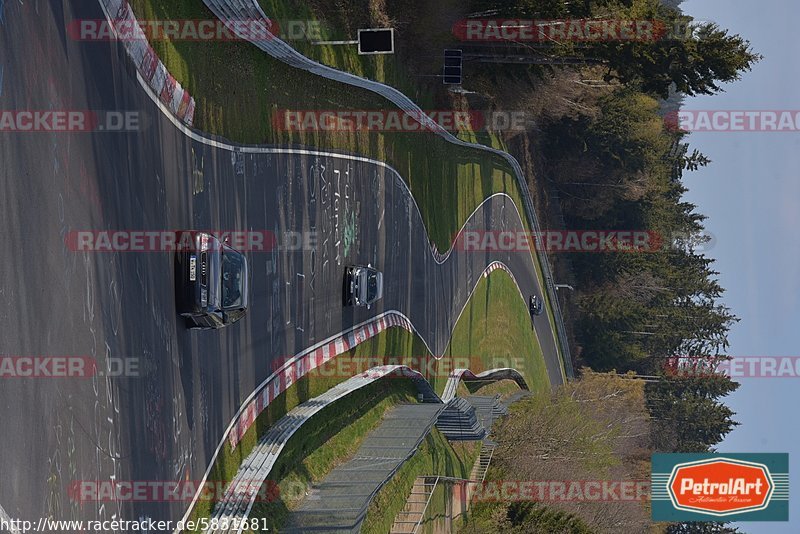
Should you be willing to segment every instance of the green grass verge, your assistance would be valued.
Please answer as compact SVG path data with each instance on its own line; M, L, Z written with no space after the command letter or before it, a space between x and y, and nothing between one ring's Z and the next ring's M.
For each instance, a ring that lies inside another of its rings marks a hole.
M259 0L260 5L266 14L277 22L282 31L282 37L300 53L320 63L363 77L391 85L405 91L413 91L415 88L407 75L405 66L398 58L398 54L388 55L359 55L357 45L315 45L311 43L317 39L313 28L309 27L310 34L304 38L294 35L287 35L291 30L285 21L313 21L318 24L320 40L325 41L350 40L357 38L356 31L358 27L368 27L368 7L357 2L337 3L333 5L327 4L321 8L311 5L315 2L286 0ZM432 100L420 104L431 105Z
M501 361L524 360L523 374L532 390L549 389L544 360L535 333L531 330L526 305L521 300L511 278L499 269L480 281L464 313L457 324L446 357L479 356L486 366ZM411 333L392 327L301 378L285 392L278 396L256 420L234 450L227 441L212 469L209 480L228 481L234 477L243 459L251 452L257 441L276 421L297 405L324 392L353 375L369 367L377 355L400 359L409 355L431 357L422 341ZM295 472L275 471L277 479L287 483L317 481L348 454L347 444L368 432L386 405L380 405L372 415L356 424L350 409L345 408L349 416L326 428L331 432L327 440L335 435L334 428L347 429L344 438L322 443L311 425L305 425L292 439L293 446L287 448L287 458L299 458L293 450L305 451L311 459ZM213 501L199 501L191 518L208 517L213 507ZM437 371L429 378L438 392L443 390L447 373ZM264 514L273 514L281 521L289 507L286 503L280 503ZM341 400L335 406L347 406L364 402L362 397ZM471 392L461 383L458 395L467 395ZM432 365L444 365L444 360L439 360Z
M158 40L151 43L171 73L196 99L195 127L243 143L310 146L359 154L387 162L395 168L408 183L416 199L432 240L441 251L447 250L455 233L480 202L494 192L506 192L519 201L518 185L507 162L500 156L471 148L456 146L431 133L403 132L288 132L277 130L272 120L277 109L369 110L395 109L394 105L374 93L322 78L291 67L269 56L247 42L203 42ZM134 11L139 19L206 19L213 16L201 2L173 2L169 0L131 0Z
M242 462L251 452L262 435L293 408L305 401L318 396L362 370L363 362L376 354L398 357L408 354L426 354L426 348L420 339L399 328L391 328L379 334L304 376L277 397L256 419L255 423L244 435L235 449L231 448L230 443L226 440L209 474L208 479L217 483L231 481L236 474ZM199 500L195 506L191 515L191 520L210 516L215 502L211 500ZM306 425L291 439L302 444L313 430L312 426ZM319 473L319 470L312 469L309 473Z
M453 366L450 362L479 359L483 370L498 367L512 366L522 373L530 389L534 391L549 390L550 386L542 350L531 324L526 303L520 298L518 289L511 278L505 271L497 270L479 281L464 311L456 324L451 340L443 357L437 364L441 367ZM437 392L443 392L447 379L447 372L437 371L429 379Z
M480 442L468 442L451 444L435 427L422 443L416 453L400 467L393 478L380 490L371 503L360 531L366 534L384 534L390 530L396 516L404 507L415 480L418 476L441 475L462 478L468 478L480 449Z
M239 142L287 145L297 144L362 154L391 164L407 182L418 204L430 238L440 251L448 250L454 235L474 209L491 193L506 192L518 206L523 206L520 189L507 162L498 156L474 149L455 146L432 134L407 132L291 133L278 131L273 124L273 113L278 109L394 109L392 104L375 94L321 78L288 66L245 42L199 42L158 40L151 43L171 73L187 88L197 101L195 125L202 130ZM386 56L359 56L346 47L321 47L318 51L306 41L291 42L305 53L332 66L399 86L425 105L427 93L405 85L411 78L394 60L388 68ZM131 0L134 11L140 19L206 19L214 17L201 2L172 2L168 0ZM306 3L289 0L262 0L265 12L280 19L316 19L316 15ZM494 135L465 131L458 134L463 139L505 149L501 139ZM555 323L549 299L545 293L546 308L553 327ZM533 257L540 284L545 287L538 259ZM530 224L522 209L524 226L530 231ZM552 331L558 347L558 336Z

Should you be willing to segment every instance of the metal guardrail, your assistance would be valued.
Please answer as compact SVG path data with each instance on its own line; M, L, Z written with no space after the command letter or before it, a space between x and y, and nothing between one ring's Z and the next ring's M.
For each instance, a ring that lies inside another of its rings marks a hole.
M433 484L433 488L432 488L427 501L413 530L413 534L417 533L420 527L425 516L425 514L428 508L439 481L439 476L437 476Z
M267 478L285 445L301 426L326 407L365 386L394 373L399 373L411 379L420 392L437 402L441 402L429 383L417 371L401 365L386 365L376 367L353 377L322 394L299 405L284 416L261 438L256 446L244 460L236 475L226 489L221 500L216 504L211 517L217 520L218 528L208 528L204 533L230 532L241 533L244 526L242 519L249 516L261 485ZM427 434L435 423L435 417L423 436Z
M435 477L435 482L426 502L422 510L412 514L419 515L419 519L415 523L413 519L407 520L401 520L397 519L402 513L411 514L412 512L407 512L405 508L395 516L395 521L389 534L393 534L400 531L393 527L398 524L415 524L412 534L416 534L421 526L430 503L434 491L439 482L446 483L458 483L465 484L467 493L467 497L466 501L468 506L471 501L471 494L470 487L478 487L482 485L484 481L490 465L496 445L484 440L481 445L479 452L472 469L469 479L440 475L423 475L417 478L426 481ZM413 493L413 487L412 492L407 498L406 503L406 509L411 503L418 504L422 501L414 502L410 500Z
M446 405L420 373L403 365L386 365L373 368L353 377L329 390L318 397L309 400L296 407L280 420L265 434L243 462L220 502L216 503L211 517L218 519L219 529L206 529L206 534L217 532L230 532L241 534L244 524L240 520L237 528L233 528L237 521L248 517L252 509L259 487L255 482L266 480L274 464L288 439L308 420L323 409L352 392L393 373L399 373L412 380L420 393L435 403L441 403L442 411ZM476 374L467 369L459 369L457 376L451 376L449 380L457 382L464 376L498 379L507 377L525 382L519 372L509 367ZM380 489L394 476L397 470L407 461L436 424L439 413L430 420L409 455L405 457L373 491L366 502L371 502ZM363 517L367 510L368 504L359 512L359 517Z
M442 401L446 403L455 398L458 385L461 380L496 380L507 379L514 380L522 390L530 389L520 371L513 368L499 368L487 370L476 374L469 369L457 368L450 373L441 397Z
M533 205L532 197L519 162L512 156L504 151L483 145L467 142L457 138L424 113L412 100L395 88L323 65L304 56L288 44L272 34L267 40L254 39L250 32L243 32L232 24L231 30L271 56L293 66L323 77L368 90L383 96L403 110L408 112L424 126L453 144L494 153L505 159L512 168L521 192L525 213L538 236L541 232L541 227ZM548 299L552 306L561 358L567 378L574 378L571 355L561 308L558 299L553 275L546 252L539 246L537 257L545 282ZM257 0L203 0L206 6L223 22L238 20L270 20L261 8ZM268 25L265 21L264 30L268 32Z

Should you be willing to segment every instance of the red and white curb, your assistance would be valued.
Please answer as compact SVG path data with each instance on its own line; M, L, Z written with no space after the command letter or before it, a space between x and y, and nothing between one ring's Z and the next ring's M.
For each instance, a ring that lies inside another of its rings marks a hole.
M487 266L483 273L483 277L486 278L494 271L499 269L505 271L513 279L515 284L518 285L514 276L510 269L503 263L499 261L494 261Z
M163 63L157 56L156 52L149 44L127 0L100 0L100 4L116 35L116 27L131 28L133 35L122 40L127 52L141 76L160 99L176 117L188 125L192 126L195 109L195 100L168 71Z
M352 377L315 398L309 400L294 408L270 429L243 461L220 501L215 504L211 518L219 527L210 527L205 530L205 534L220 532L242 532L245 521L250 515L260 486L266 480L289 439L305 424L320 411L357 390L390 374L398 374L415 380L418 392L445 405L454 398L458 384L462 379L495 380L506 378L515 380L523 391L529 388L523 376L514 368L497 368L475 374L470 369L460 368L451 373L444 393L440 398L420 372L405 365L382 365L370 369ZM225 525L238 524L239 528L235 530L227 529Z
M228 485L222 498L215 504L209 525L204 532L208 534L218 532L241 532L246 519L250 514L261 485L266 480L289 439L305 424L321 411L333 403L362 388L390 374L396 374L413 379L418 392L441 403L441 400L430 385L419 372L404 365L382 365L370 369L352 377L322 394L301 404L290 411L264 435L256 446L242 462L235 476ZM232 530L228 526L238 524L240 528ZM217 527L211 526L216 518Z
M253 396L240 410L239 415L231 429L228 438L231 448L235 448L260 414L282 393L306 374L319 367L337 356L346 352L391 327L399 327L413 333L417 333L411 321L402 313L395 311L389 311L372 320L305 350L288 359L256 389ZM483 278L487 278L489 274L497 270L501 270L510 275L519 291L519 286L510 269L501 261L494 261L483 270Z
M232 152L270 154L295 154L332 157L364 162L385 168L396 176L400 176L395 169L383 162L359 156L296 148L284 148L257 146L236 146L214 139L207 137L183 124L152 91L148 91L147 81L140 74L137 78L146 93L169 121L181 132L188 137L198 142L223 150ZM265 406L269 405L270 397L268 393L266 405L262 397L261 404L262 408L258 411L258 403L251 409L252 401L263 393L263 383L252 392L231 420L228 427L215 450L203 476L203 481L206 480L224 444L234 427L238 429L236 437L229 441L233 444L237 444L249 427ZM384 322L399 321L395 326L400 326L419 335L409 320L399 312L388 312L364 324L372 324L374 329L376 321L383 318ZM199 496L199 492L185 512L183 519L187 520ZM511 275L510 270L501 262L493 262L492 271L500 268ZM247 417L251 421L247 424L238 422L246 408L250 410ZM325 345L331 340L321 343L297 355L305 355ZM481 203L490 202L495 196L511 197L504 193L495 193ZM423 337L419 336L430 353L436 357ZM456 320L461 316L466 308L466 302ZM270 375L266 382L274 381L274 375ZM437 258L446 258L452 252L452 248L446 255ZM518 292L522 293L514 277ZM354 332L365 325L360 325L355 328ZM409 194L406 183L401 181ZM412 195L412 201L420 212ZM384 323L384 329L389 326ZM343 334L335 337L345 337ZM295 380L299 377L295 374ZM271 401L275 398L273 394Z
M323 365L335 357L346 352L391 327L400 327L411 332L416 332L408 318L398 312L390 311L350 331L305 350L287 361L260 386L255 396L242 410L228 437L231 448L235 448L244 435L267 406L305 374Z

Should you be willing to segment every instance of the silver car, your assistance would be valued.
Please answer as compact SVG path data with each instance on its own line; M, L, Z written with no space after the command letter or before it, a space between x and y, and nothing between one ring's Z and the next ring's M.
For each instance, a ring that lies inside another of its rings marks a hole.
M345 305L365 306L369 309L373 303L383 297L383 274L370 266L351 266L346 268L345 283Z

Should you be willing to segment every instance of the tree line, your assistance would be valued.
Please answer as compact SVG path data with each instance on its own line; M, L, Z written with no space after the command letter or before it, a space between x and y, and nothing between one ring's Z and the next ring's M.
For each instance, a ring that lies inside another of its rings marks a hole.
M711 163L665 115L678 109L686 96L718 94L726 83L736 81L761 58L740 35L732 35L714 23L697 21L680 12L680 1L631 0L471 0L469 9L482 16L546 20L561 19L642 19L658 21L668 30L681 29L654 41L554 42L525 47L523 43L494 43L487 46L500 56L510 50L548 59L534 64L475 68L486 86L532 87L539 95L536 145L544 166L546 185L556 191L567 228L583 230L646 230L661 237L662 245L647 253L570 254L568 258L576 280L574 329L578 361L596 371L632 372L648 377L645 392L653 450L668 452L711 452L738 423L723 400L740 385L713 369L727 357L729 329L739 320L723 302L724 290L707 249L711 242L696 206L685 200L684 175ZM732 528L717 524L672 524L667 532L735 532ZM675 360L704 360L703 374L675 365Z

